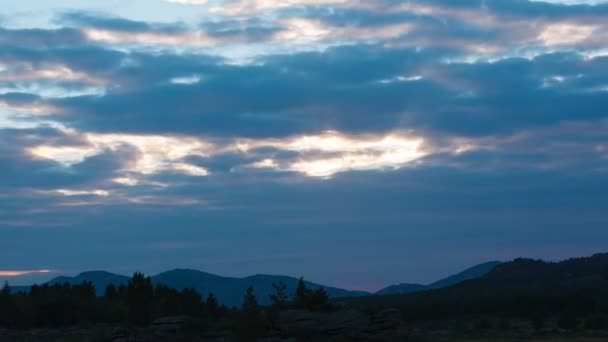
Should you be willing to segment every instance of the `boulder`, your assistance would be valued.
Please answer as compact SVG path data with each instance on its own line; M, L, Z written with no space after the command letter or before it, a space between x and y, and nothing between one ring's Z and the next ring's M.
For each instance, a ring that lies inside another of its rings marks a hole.
M159 330L172 331L182 330L185 326L193 321L192 317L186 316L170 316L168 317L164 317L157 319L152 322L152 327Z
M114 342L128 342L131 335L131 332L127 329L123 327L117 327L112 330L111 335L111 340Z
M301 310L291 310L280 313L277 326L282 336L308 336L331 335L349 335L362 329L360 328L369 325L369 320L367 316L355 310L347 310L327 313L319 312L313 312Z

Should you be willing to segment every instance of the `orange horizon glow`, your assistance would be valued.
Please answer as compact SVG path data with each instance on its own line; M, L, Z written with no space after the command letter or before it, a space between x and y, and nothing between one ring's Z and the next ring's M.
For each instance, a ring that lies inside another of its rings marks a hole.
M54 271L46 269L42 269L44 270L0 270L0 277L13 277L31 274L38 274L51 273Z

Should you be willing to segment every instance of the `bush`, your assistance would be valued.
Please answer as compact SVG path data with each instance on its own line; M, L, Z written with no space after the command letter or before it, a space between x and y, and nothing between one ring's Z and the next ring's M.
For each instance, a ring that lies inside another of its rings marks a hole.
M577 317L571 314L564 314L558 319L557 326L562 329L567 330L573 330L577 328L579 324Z
M538 315L532 318L531 323L532 327L535 331L539 331L543 329L545 324L544 318L542 316Z
M591 330L608 330L608 316L604 315L595 315L588 317L585 321L585 328Z

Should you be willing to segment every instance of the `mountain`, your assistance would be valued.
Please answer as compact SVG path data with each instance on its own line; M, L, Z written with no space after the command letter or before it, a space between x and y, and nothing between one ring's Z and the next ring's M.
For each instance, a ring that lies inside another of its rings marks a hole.
M91 271L87 272L84 272L74 277L59 276L46 283L50 285L68 283L72 285L80 284L85 281L92 282L95 286L97 296L102 296L105 292L106 287L110 284L114 284L116 286L123 284L127 284L130 278L126 276L111 273L104 271Z
M480 264L467 269L459 273L437 281L428 285L414 284L408 284L408 283L389 286L375 293L378 295L385 295L402 294L418 292L434 289L442 288L454 285L464 281L479 278L485 275L502 263L498 261L492 261Z
M503 263L499 261L492 261L480 264L467 269L459 273L440 280L427 286L432 289L448 287L462 282L467 280L476 279L482 277L492 271L498 266Z
M405 283L400 284L392 285L380 290L375 293L377 295L384 295L403 294L417 292L424 291L428 289L427 285L417 284Z
M194 288L205 297L210 292L217 296L219 302L228 306L239 306L242 304L243 296L249 286L253 286L258 301L262 304L270 304L269 296L275 291L271 284L281 281L286 285L289 293L293 294L297 286L299 279L293 277L269 275L256 275L243 278L239 278L223 277L195 270L181 269L176 269L152 277L153 283L166 285L179 290L186 288ZM369 292L351 291L327 286L323 286L329 295L334 298L369 295ZM321 287L322 285L310 282L306 282L307 287L314 289Z
M270 303L269 295L275 292L272 284L281 281L286 285L289 293L294 294L299 279L293 277L268 275L256 275L243 278L224 277L200 271L187 269L175 269L151 277L153 284L163 284L175 289L194 288L205 298L212 291L220 303L229 306L240 306L247 288L253 285L257 299L263 305ZM106 287L111 283L117 286L128 283L129 277L104 271L91 271L82 273L74 277L62 276L53 279L46 283L50 285L68 283L73 284L80 284L85 281L92 282L95 286L97 295L102 296L105 292ZM354 297L368 295L370 293L359 291L353 291L320 285L315 283L306 282L307 287L314 289L323 286L329 295L334 298L345 297ZM13 291L28 291L29 287L13 288Z
M405 318L421 320L485 315L524 317L535 315L539 317L582 316L594 314L608 314L608 253L579 258L574 258L558 262L549 262L538 260L520 258L509 262L500 264L484 275L478 278L466 280L451 286L412 293L344 299L348 304L362 307L377 306L391 306L401 308Z

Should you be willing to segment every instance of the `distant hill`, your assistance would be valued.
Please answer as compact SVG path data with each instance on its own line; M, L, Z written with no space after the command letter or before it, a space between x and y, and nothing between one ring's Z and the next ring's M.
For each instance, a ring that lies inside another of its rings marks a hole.
M269 297L274 291L272 284L281 281L286 284L288 291L293 295L299 279L293 277L277 275L256 275L243 278L225 277L201 271L188 269L176 269L152 276L153 284L163 284L175 289L194 288L205 297L211 292L215 294L220 303L229 306L240 306L244 293L249 286L253 286L258 300L261 304L270 304ZM450 286L459 282L483 276L501 262L488 262L470 268L459 273L427 285L413 284L402 284L390 286L375 293L380 295L403 294L423 291ZM102 296L105 292L106 287L110 284L117 286L128 283L129 277L104 271L90 271L81 273L74 277L64 276L57 277L46 283L50 285L66 283L75 284L80 284L84 281L92 282L95 286L97 295ZM322 285L306 281L307 287L315 289L323 286L332 298L369 296L370 293L362 291L353 291ZM13 287L13 291L28 291L29 286Z
M126 276L116 274L104 271L87 271L89 272L84 272L74 277L61 276L54 278L46 283L50 285L68 283L72 285L80 284L86 281L92 282L95 286L97 296L102 296L105 292L106 287L110 284L114 284L116 286L123 284L127 284L130 278Z
M608 254L597 254L590 257L574 258L558 262L546 262L541 260L525 259L521 258L495 266L491 271L478 278L466 280L447 287L403 294L364 297L348 299L349 304L364 307L372 305L382 305L402 308L403 316L409 319L435 319L445 317L461 317L465 315L492 314L504 316L540 315L549 316L564 314L577 314L582 315L594 313L608 314Z
M442 288L454 285L464 281L479 278L485 275L502 263L498 261L491 261L474 266L459 273L437 281L427 285L405 283L405 284L392 285L381 290L375 293L377 295L385 295L404 294Z
M152 276L153 284L163 284L175 289L194 288L205 297L212 291L220 303L229 306L240 306L247 288L253 285L258 301L262 304L270 304L269 295L275 292L271 284L281 281L286 285L289 293L294 294L299 279L293 277L268 275L256 275L243 278L224 277L196 270L182 269L175 269ZM92 271L82 273L74 277L59 276L46 283L50 285L66 283L79 284L85 281L92 282L95 286L97 295L102 296L105 292L106 287L111 283L117 286L121 284L128 284L129 277L104 271ZM352 291L306 282L307 287L315 289L323 286L329 295L334 298L345 297L354 297L368 295L370 293L359 291ZM12 291L27 291L30 287L17 287Z
M215 294L220 302L229 306L240 306L242 302L243 296L249 286L253 286L258 301L263 304L270 304L269 295L275 292L271 284L281 281L286 285L290 294L294 293L299 279L293 277L269 275L256 275L243 278L239 278L223 277L195 270L181 269L176 269L152 277L153 283L161 283L176 289L190 288L194 288L200 293L205 295L211 292ZM332 298L369 295L367 292L355 291L351 291L327 286L323 286L328 293ZM306 282L307 287L316 289L322 286L316 283Z

